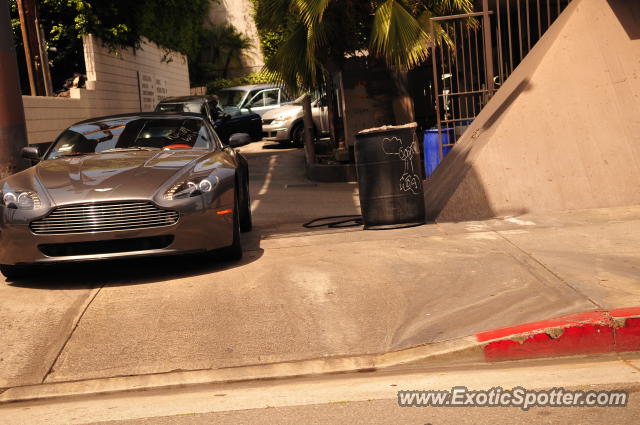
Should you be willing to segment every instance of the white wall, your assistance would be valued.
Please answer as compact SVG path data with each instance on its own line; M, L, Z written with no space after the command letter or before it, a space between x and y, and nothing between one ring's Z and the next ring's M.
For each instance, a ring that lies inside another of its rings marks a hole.
M101 41L96 37L90 35L83 38L87 79L86 88L71 90L70 98L23 96L29 143L52 141L62 130L75 122L92 117L121 113L148 111L163 97L189 95L189 81L187 59L183 54L167 51L144 38L138 50L130 49L112 53L102 46ZM143 89L148 94L141 97L141 88L139 84L139 77L147 77L151 80L149 86Z
M244 56L239 65L232 60L232 65L229 71L231 77L241 76L249 72L256 72L261 70L264 65L264 59L261 51L258 33L253 16L252 4L250 0L220 0L218 1L211 1L209 12L209 20L211 25L217 25L232 24L238 31L246 36L251 40L252 48L244 52Z

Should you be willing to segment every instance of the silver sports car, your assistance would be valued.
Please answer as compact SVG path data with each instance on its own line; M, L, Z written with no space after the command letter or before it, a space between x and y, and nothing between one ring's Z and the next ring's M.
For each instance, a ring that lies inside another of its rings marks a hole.
M228 259L239 259L242 254L240 231L250 231L252 225L248 185L248 168L246 160L231 147L247 141L248 135L237 134L231 137L230 146L223 145L208 121L197 114L152 114L139 113L98 118L80 122L63 131L41 159L35 147L24 147L23 156L37 162L35 166L0 181L0 270L7 278L18 278L33 264L140 256L213 251Z

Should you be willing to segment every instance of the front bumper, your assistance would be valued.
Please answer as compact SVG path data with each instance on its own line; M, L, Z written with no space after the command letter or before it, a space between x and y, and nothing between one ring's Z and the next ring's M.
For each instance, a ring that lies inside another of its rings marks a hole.
M281 125L263 124L262 128L263 134L265 140L274 141L286 141L290 140L290 129L287 127Z
M173 208L181 214L176 224L141 229L61 234L34 234L28 224L11 224L7 216L12 212L2 208L3 219L0 223L0 264L14 265L19 264L36 264L99 260L104 259L210 251L231 245L233 241L233 213L218 215L218 211L232 208L233 200L225 202L216 201L206 206L201 199L195 197L188 200L184 204ZM100 246L99 253L78 254L76 250L64 248L78 246ZM113 252L108 252L111 246L120 246ZM167 241L159 247L156 241ZM130 247L122 251L122 245ZM151 241L140 245L140 241Z

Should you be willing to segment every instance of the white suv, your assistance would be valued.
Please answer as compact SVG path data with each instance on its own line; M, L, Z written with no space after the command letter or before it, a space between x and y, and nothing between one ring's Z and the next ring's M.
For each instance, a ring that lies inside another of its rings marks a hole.
M227 113L233 116L248 113L255 113L261 116L269 111L290 103L292 99L283 86L265 84L258 85L248 85L225 88L218 92L219 104Z
M304 129L303 118L302 96L289 104L266 112L262 117L263 139L271 141L289 142L296 146L302 146ZM312 110L312 115L316 137L321 137L329 134L328 112L325 97L323 96L311 102Z

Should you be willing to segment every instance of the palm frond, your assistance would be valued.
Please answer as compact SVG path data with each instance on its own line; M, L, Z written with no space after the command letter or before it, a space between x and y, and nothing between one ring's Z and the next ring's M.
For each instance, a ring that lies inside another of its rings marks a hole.
M435 15L439 16L463 13L468 13L473 12L474 4L474 0L429 0L425 2L424 0L419 0L425 9L429 10Z
M296 89L301 86L306 89L314 87L317 81L317 76L319 73L319 65L317 60L307 49L308 42L306 25L298 24L291 33L289 38L283 43L273 56L269 59L265 65L266 72L272 73L277 81L285 84L291 88Z
M320 21L315 24L307 27L307 58L314 58L317 56L317 52L321 51L326 46L327 40L326 27L323 21Z
M384 58L388 64L399 69L408 69L417 65L429 55L429 37L418 22L404 7L398 0L387 0L375 11L370 42L370 48L372 52Z
M259 11L262 20L272 26L276 26L282 23L283 17L287 15L291 9L293 0L260 0Z
M326 36L325 27L322 20L325 11L331 0L293 0L298 12L299 19L307 26L307 57L313 57L315 51L324 46L326 42Z
M432 12L426 9L417 19L422 28L424 28L429 40L430 44L435 44L437 45L444 44L453 49L455 46L455 44L451 38L448 33L439 22L430 20L434 16ZM432 31L435 35L435 41L432 36Z
M473 11L473 0L438 0L438 2L444 9L448 9L451 12L459 11L463 11L466 13Z
M293 0L295 5L298 9L300 18L307 26L311 26L321 21L324 13L331 0Z

